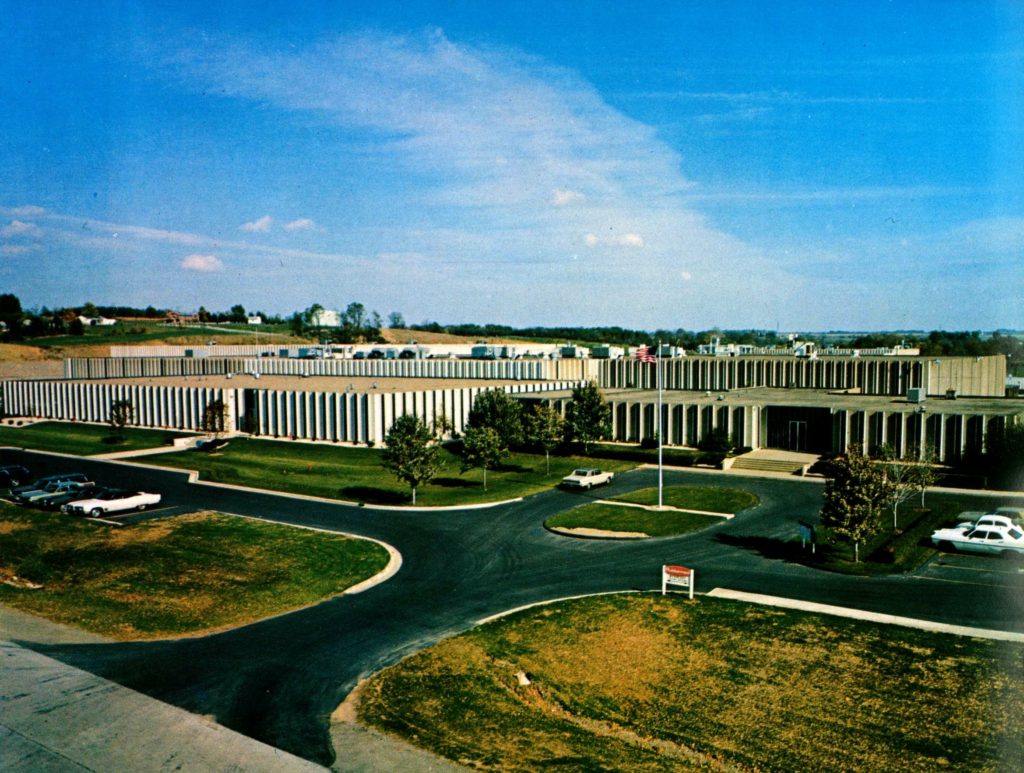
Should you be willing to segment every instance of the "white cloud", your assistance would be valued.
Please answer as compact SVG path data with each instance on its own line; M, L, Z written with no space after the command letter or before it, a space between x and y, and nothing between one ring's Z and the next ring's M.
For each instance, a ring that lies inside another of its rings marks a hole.
M28 205L5 210L11 217L38 217L43 215L47 212L44 208L33 205Z
M589 233L584 236L584 241L587 246L593 248L600 245L635 248L645 246L645 242L642 236L636 233L629 233L604 237L599 237L593 233Z
M270 215L265 215L252 222L245 223L239 228L244 231L258 233L267 232L270 230L273 220Z
M34 249L24 245L2 245L0 248L0 255L9 256L13 256L25 254L35 250Z
M40 233L40 229L36 224L25 222L16 219L11 221L8 225L0 229L0 236L5 237L34 236Z
M283 226L286 231L312 230L316 228L316 224L312 219L306 218L301 218L287 223ZM269 222L269 217L267 219Z
M205 273L222 271L224 267L222 261L214 255L192 254L185 257L180 263L180 267L185 270Z
M585 200L585 195L579 191L564 189L556 189L553 193L550 202L553 206L560 207L580 202Z

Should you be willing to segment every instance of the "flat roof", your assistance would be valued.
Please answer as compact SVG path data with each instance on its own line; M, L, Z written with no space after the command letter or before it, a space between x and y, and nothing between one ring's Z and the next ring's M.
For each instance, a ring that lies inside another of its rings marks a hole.
M258 378L244 374L236 374L230 378L225 375L164 376L92 379L68 379L69 383L96 383L164 386L182 386L231 389L287 390L317 392L356 392L361 393L380 392L391 393L479 387L483 388L528 383L541 383L512 380L379 377L329 376L262 375Z

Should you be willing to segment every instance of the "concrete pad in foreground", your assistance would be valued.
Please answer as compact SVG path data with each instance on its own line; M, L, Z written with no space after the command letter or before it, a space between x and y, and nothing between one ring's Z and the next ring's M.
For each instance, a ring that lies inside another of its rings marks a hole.
M781 597L716 588L706 594L709 597L729 599L764 605L830 615L884 624L896 625L928 631L980 638L1016 642L1024 642L1024 633L991 629L983 629L898 616Z
M247 737L212 722L7 641L0 641L0 770L10 773L53 771L216 771L304 773L326 769Z

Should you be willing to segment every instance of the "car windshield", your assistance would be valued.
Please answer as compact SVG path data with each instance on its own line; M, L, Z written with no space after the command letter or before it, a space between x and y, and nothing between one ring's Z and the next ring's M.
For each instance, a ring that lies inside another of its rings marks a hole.
M97 497L97 499L108 500L120 498L125 496L129 493L125 491L112 490L100 493Z

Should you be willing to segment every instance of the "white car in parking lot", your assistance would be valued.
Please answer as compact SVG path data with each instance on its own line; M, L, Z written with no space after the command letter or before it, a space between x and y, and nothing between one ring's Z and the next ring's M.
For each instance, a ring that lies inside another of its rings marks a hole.
M70 502L62 506L62 512L73 515L100 517L106 514L131 510L144 510L148 507L158 504L161 500L161 495L156 493L122 490L108 490L98 494L95 498Z
M973 524L961 524L955 527L937 530L931 536L932 543L939 548L951 549L959 551L1008 556L1024 555L1024 532L1004 516L988 515Z

